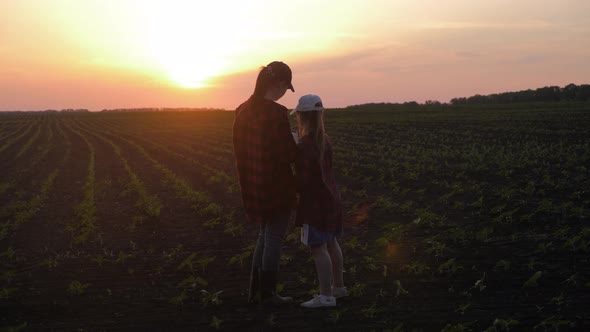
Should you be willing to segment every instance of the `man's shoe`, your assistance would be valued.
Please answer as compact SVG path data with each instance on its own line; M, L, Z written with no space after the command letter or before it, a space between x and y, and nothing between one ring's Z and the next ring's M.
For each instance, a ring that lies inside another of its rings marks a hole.
M336 305L336 299L334 296L316 295L315 295L313 299L309 301L302 303L301 302L301 307L308 308L314 308L335 307Z
M293 303L293 299L290 297L282 297L276 293L277 277L277 271L260 271L260 282L259 286L260 290L260 303L266 305L271 305L275 306L286 305Z
M261 300L261 304L275 306L288 305L293 303L293 298L291 297L284 297L275 293L268 297Z
M332 294L336 299L348 296L349 294L349 293L346 287L333 287L332 290Z
M259 285L260 281L259 270L258 268L253 268L251 272L250 279L249 288L248 299L248 303L253 304L258 302L260 298L260 289Z

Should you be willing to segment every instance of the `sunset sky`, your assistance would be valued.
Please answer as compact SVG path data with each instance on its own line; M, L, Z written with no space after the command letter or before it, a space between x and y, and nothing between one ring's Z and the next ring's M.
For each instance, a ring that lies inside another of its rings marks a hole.
M295 93L288 92L280 102L291 109L300 95L310 93L319 94L328 108L371 102L395 102L437 100L445 102L457 97L558 85L590 83L590 0L359 0L271 1L83 0L0 0L0 110L32 110L74 108L90 109L148 107L205 107L233 109L252 94L258 67L280 59L292 67Z

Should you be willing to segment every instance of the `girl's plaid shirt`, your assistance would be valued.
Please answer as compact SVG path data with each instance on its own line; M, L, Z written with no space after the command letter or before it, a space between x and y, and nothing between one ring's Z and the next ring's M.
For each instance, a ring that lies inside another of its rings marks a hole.
M237 108L233 125L233 141L236 163L243 202L247 217L250 221L259 223L264 222L273 216L278 211L290 210L296 206L295 184L291 164L295 159L297 147L292 136L287 112L287 108L273 101L253 96Z
M295 163L296 177L296 187L300 197L296 217L296 225L309 224L324 232L334 232L341 231L343 218L341 196L336 184L335 175L333 170L332 161L333 152L330 139L326 134L325 136L325 147L324 158L321 162L319 159L319 151L313 141L309 136L304 136L298 145L298 150Z

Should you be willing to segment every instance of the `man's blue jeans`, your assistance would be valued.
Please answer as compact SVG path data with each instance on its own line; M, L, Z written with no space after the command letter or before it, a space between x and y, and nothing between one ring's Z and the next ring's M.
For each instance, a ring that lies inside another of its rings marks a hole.
M286 233L291 214L291 210L280 211L267 222L260 225L260 231L257 242L256 247L254 251L252 263L252 270L255 271L259 269L263 271L278 271L280 262L282 243Z

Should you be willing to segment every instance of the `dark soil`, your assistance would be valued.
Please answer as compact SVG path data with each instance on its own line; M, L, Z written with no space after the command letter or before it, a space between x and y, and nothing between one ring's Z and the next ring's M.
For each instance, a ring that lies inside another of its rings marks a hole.
M6 221L13 217L5 208L18 199L28 200L34 197L41 181L56 167L60 171L41 208L0 242L0 327L37 331L481 331L557 331L589 331L590 265L588 256L587 215L588 207L587 174L575 173L579 183L560 184L553 195L547 182L542 196L531 197L514 218L518 219L548 196L557 205L561 196L571 197L577 185L579 193L566 208L580 206L582 213L576 218L564 212L539 212L525 222L493 223L493 210L472 205L480 195L467 191L451 198L465 203L460 209L438 199L446 193L441 180L440 174L454 174L463 161L450 162L444 172L420 176L414 180L398 178L399 190L392 190L387 181L382 181L386 162L364 158L363 149L397 136L386 127L391 123L408 142L435 130L438 119L447 119L442 128L459 133L474 125L484 135L497 135L495 118L485 115L468 117L444 117L444 112L421 115L386 113L369 117L343 111L326 119L341 162L337 170L346 212L345 233L339 241L345 254L345 281L352 294L332 309L304 310L298 305L317 292L316 274L308 249L299 243L298 230L291 225L284 243L280 277L282 294L295 297L295 304L278 309L246 304L251 249L258 229L244 220L239 193L230 191L227 183L212 180L211 168L219 169L235 180L232 158L207 159L203 156L228 155L224 150L231 142L232 114L219 112L140 114L55 114L53 120L59 122L67 136L54 132L55 147L34 170L25 166L37 151L34 147L13 164L1 163L0 182L16 179L23 198L15 197L16 188L0 198ZM87 144L75 131L79 131L93 147L95 156L95 182L96 230L85 242L77 244L66 226L76 221L75 209L83 200L90 156ZM147 154L220 207L222 213L212 214L181 196L158 168L130 142L141 146ZM163 204L158 216L148 216L138 202L139 195L130 185L130 177L123 158L149 194ZM484 171L464 174L486 190L513 185L517 178L505 179ZM400 203L413 201L412 209L427 207L445 219L422 223ZM570 139L587 145L589 115L584 114ZM198 164L186 158L187 150L174 143L181 143L203 152L192 156ZM22 122L10 120L1 133L22 127ZM359 152L358 158L342 155L343 146ZM122 159L100 135L114 142L122 152ZM580 164L566 168L586 167L587 153L579 156ZM493 207L505 202L496 196L485 202ZM7 159L18 150L14 145L0 155ZM390 206L376 203L383 196L397 204ZM242 264L229 262L234 256L245 253ZM208 302L206 294L218 293L219 302ZM550 128L554 122L541 120L535 125ZM565 244L577 234L581 235L572 247ZM407 123L421 131L401 131ZM200 266L198 260L211 258L207 266ZM517 132L504 128L507 138ZM437 149L425 142L421 149ZM347 175L340 172L343 167L351 167ZM243 226L232 233L228 226ZM24 143L34 130L18 141ZM392 235L392 228L398 228L399 236ZM185 262L194 254L192 265ZM377 241L387 237L387 245Z

